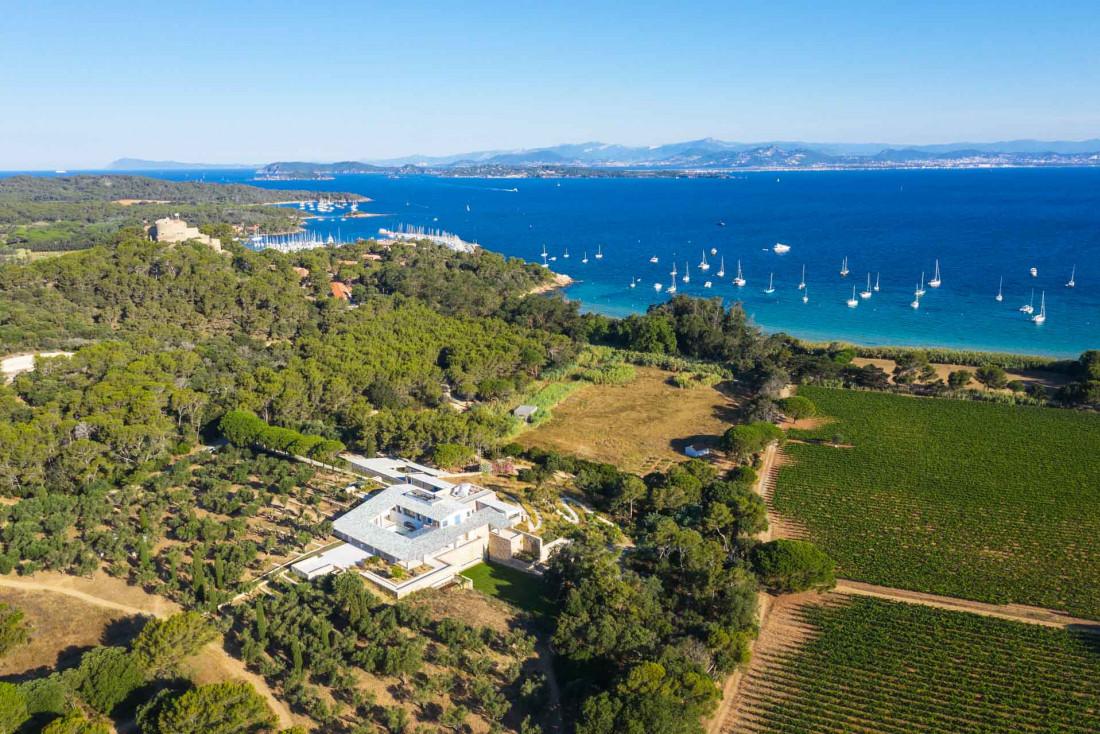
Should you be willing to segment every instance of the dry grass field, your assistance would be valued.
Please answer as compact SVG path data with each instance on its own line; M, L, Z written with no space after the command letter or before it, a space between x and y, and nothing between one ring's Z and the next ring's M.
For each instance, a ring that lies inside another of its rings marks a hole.
M624 385L592 385L576 392L554 407L551 420L521 435L518 441L525 446L536 446L577 455L587 459L614 463L624 470L643 473L667 466L670 462L683 459L682 447L692 443L712 445L733 420L735 401L718 387L677 388L668 382L672 373L655 368L637 368L637 379Z
M47 591L0 588L0 601L22 610L31 630L31 638L28 644L16 646L0 660L0 679L13 680L35 673L73 667L78 663L82 653L100 644L118 645L127 644L140 628L143 622L140 617L120 611L103 608L93 604Z
M1068 382L1067 376L1060 373L1040 370L1006 369L1006 376L1009 381L1017 380L1025 383L1034 382L1052 389L1060 387ZM857 358L852 360L853 365L860 367L870 364L882 369L890 376L896 366L895 360L874 358ZM977 368L970 366L951 364L932 363L938 378L946 382L949 374L957 370L964 370L974 373ZM1008 389L992 390L982 385L973 379L967 387L971 389L996 392L1012 392ZM894 382L892 376L889 381Z

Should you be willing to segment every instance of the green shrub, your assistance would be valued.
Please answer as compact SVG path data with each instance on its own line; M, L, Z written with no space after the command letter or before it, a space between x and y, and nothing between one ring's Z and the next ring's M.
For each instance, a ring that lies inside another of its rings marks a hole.
M737 459L742 461L747 459L753 454L762 450L770 443L774 441L782 442L784 438L784 432L773 424L762 421L734 426L725 432L721 440L721 447Z
M463 467L471 461L475 453L473 449L464 445L453 443L440 443L433 449L431 457L433 463L440 468L454 468Z
M780 407L784 415L793 420L797 420L812 417L817 413L816 405L809 399L801 396L793 396L779 400Z
M781 593L801 592L811 589L828 589L836 584L834 562L814 544L807 541L780 539L756 546L752 552L752 564L762 584L773 591Z

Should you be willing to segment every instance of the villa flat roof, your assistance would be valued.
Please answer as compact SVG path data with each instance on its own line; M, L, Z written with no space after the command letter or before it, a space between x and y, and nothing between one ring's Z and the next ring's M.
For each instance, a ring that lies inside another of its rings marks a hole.
M469 505L447 497L440 497L433 504L414 499L416 491L424 494L424 489L405 484L392 486L376 494L334 521L333 528L337 535L350 541L368 546L400 560L414 559L439 551L454 543L461 535L484 525L500 528L511 527L512 521L500 510L484 506L466 517L462 522L444 527L434 527L427 531L410 537L375 524L374 519L396 506L403 506L435 520L447 519L457 512L469 509Z
M339 570L350 568L369 557L369 553L353 545L346 543L293 564L292 568L303 575L307 575L330 567Z
M443 472L405 459L386 457L366 457L357 454L345 453L340 456L350 463L365 470L385 475L402 476L413 474L421 474L436 478L443 476Z

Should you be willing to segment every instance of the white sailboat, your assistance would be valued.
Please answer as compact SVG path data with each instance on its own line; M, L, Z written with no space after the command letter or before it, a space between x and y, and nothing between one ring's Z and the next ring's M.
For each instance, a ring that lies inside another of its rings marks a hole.
M919 300L920 296L918 295L919 296L915 296L914 300L910 303L911 308L915 309L919 309L920 305L920 301Z
M1041 324L1045 322L1046 318L1045 307L1045 292L1043 290L1041 300L1041 305L1039 313L1035 315L1031 319L1033 323L1037 324Z
M738 260L737 270L737 274L733 281L734 286L741 287L745 286L746 282L743 276L741 262L742 261Z
M1075 288L1075 264L1072 269L1070 278L1065 285L1069 288Z
M925 295L924 280L924 273L922 270L920 283L917 287L914 294L918 298Z
M598 245L597 252L595 255L596 260L597 259L602 259L603 257L602 249L602 245Z
M724 266L724 256L721 257L719 270L716 272L716 276L720 278L724 277L725 273Z
M677 289L676 282L677 274L677 270L674 262L672 269L670 273L671 279L671 284L667 290L667 292L671 293L675 293Z
M773 279L774 273L769 273L769 283L768 288L763 292L766 294L771 294L775 292L775 289L773 283Z
M942 282L940 275L940 269L938 259L935 262L935 268L933 278L928 281L928 286L931 288L939 288Z
M999 281L999 286L997 296L996 294L995 299L998 303L1003 301L1003 275Z
M636 287L636 278L632 277L631 281L630 286L632 289Z
M802 274L800 282L798 285L798 290L803 290L806 288L805 275L805 271L806 269L804 264L802 267Z
M542 266L544 268L548 268L547 258L548 254L544 243L541 254L542 261L543 259Z
M876 293L880 291L880 273L876 273L876 278L873 290Z
M705 271L709 270L710 266L706 258L706 254L704 250L701 262L698 267L701 271Z
M856 297L856 291L854 285L852 288L852 294L851 298L847 300L847 306L850 308L855 308L859 305L859 301Z
M808 303L809 299L808 294L808 288L804 288L806 289L803 289L803 293L801 299L804 304Z
M568 248L565 248L563 254L563 259L569 259L570 255L569 254Z
M841 277L845 277L849 274L848 261L847 257L845 256L842 262L842 266L840 272Z
M870 272L867 275L867 284L866 289L859 294L861 299L868 299L872 297L871 285Z
M1034 311L1033 305L1034 297L1034 289L1032 289L1031 295L1031 299L1029 303L1022 306L1018 309L1021 312L1027 314L1032 314Z
M690 283L690 264L686 262L685 265L685 272L681 282L685 283Z
M581 259L582 264L587 264L589 260L587 256L587 252L585 250L582 260Z

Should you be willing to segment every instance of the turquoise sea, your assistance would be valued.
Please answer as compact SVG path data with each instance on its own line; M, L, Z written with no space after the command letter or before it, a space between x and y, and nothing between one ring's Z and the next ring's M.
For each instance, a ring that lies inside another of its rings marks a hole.
M464 179L411 176L355 175L318 182L252 182L270 188L309 188L360 193L374 200L361 208L384 216L340 221L339 211L310 223L311 230L349 240L402 224L442 228L494 251L540 263L543 245L554 260L551 267L578 280L566 293L589 309L613 315L639 312L669 296L652 288L659 281L667 288L673 261L680 275L690 263L691 283L677 282L678 292L740 301L759 326L815 340L838 339L873 345L922 345L1065 356L1100 347L1100 168L747 173L724 179ZM211 171L161 174L165 177L250 182L250 172ZM938 258L943 282L938 289L927 288L917 311L910 306L922 270L929 279ZM854 286L863 291L868 273L881 279L881 290L852 309L845 304ZM1048 320L1039 326L1017 309L1033 297L1036 310L1045 291ZM731 282L740 258L748 285L737 289ZM810 302L803 304L797 286L804 265ZM790 245L790 252L777 255L771 248L777 241ZM697 270L704 253L712 266L706 274ZM846 256L851 270L846 279L838 273ZM1076 265L1075 289L1064 286ZM774 277L775 293L764 293L770 275ZM994 299L1003 276L1004 301ZM726 276L715 275L724 256ZM604 258L593 257L600 245Z

